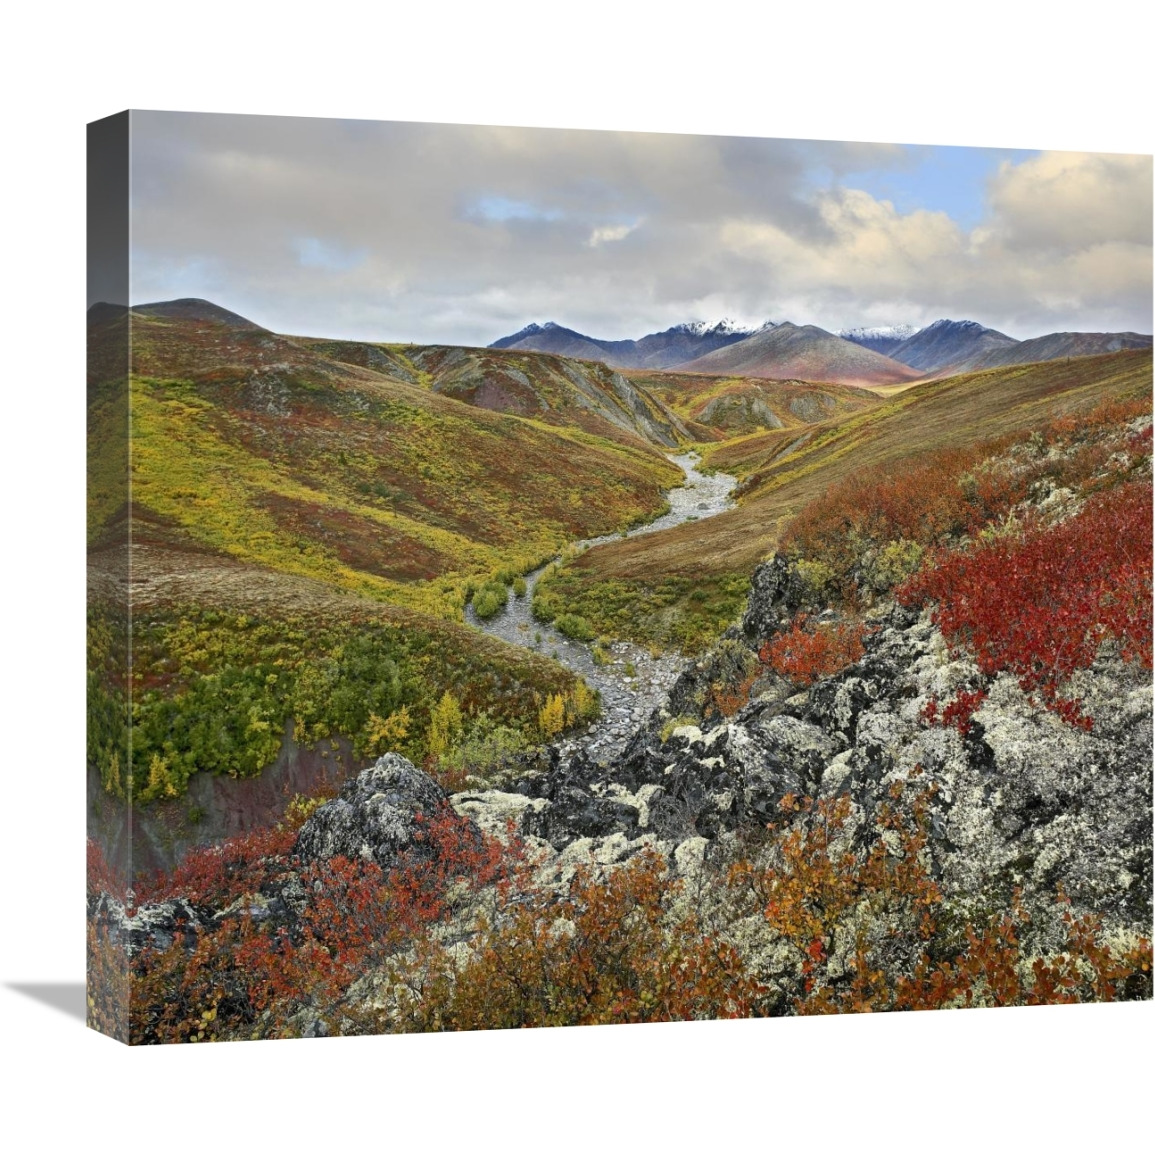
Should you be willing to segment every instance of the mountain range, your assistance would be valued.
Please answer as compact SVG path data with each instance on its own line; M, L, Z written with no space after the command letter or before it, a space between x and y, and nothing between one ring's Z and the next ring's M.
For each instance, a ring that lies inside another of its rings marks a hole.
M713 325L697 322L681 324L636 340L604 340L586 336L552 322L543 325L531 324L516 333L493 342L489 348L509 348L603 361L615 368L638 369L664 369L684 364L702 355L744 340L760 330L744 328L726 319Z
M1014 364L1152 347L1152 336L1135 333L1056 333L1021 341L971 320L941 319L921 329L906 325L845 329L836 334L815 326L768 322L753 330L725 321L711 326L700 322L684 324L634 340L606 340L590 337L552 322L530 325L493 343L490 348L528 350L602 362L618 369L675 369L690 373L728 374L775 379L799 379L857 386L895 385L957 373Z

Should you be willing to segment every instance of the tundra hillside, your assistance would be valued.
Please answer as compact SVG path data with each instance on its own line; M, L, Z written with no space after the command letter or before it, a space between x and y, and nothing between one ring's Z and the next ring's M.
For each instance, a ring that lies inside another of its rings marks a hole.
M423 769L393 751L345 783L335 798L296 798L275 827L190 857L131 896L118 890L94 847L90 867L90 949L98 968L128 954L132 995L110 982L90 1003L92 1021L137 1043L1131 999L1151 997L1152 515L1150 398L1110 388L1118 362L1101 363L1098 391L1059 390L1050 419L999 429L1000 405L978 440L879 459L826 485L781 525L775 556L756 565L740 616L692 662L619 756L599 764L578 748L519 754L452 794L436 782L436 757ZM939 385L908 403L939 414ZM891 430L906 407L879 416Z

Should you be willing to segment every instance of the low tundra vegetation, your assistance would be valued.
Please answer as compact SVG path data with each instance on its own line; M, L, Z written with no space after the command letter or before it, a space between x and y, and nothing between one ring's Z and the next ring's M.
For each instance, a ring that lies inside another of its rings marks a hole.
M308 747L341 735L351 741L355 757L368 760L393 749L438 773L443 762L450 777L482 773L488 749L495 759L519 744L522 750L595 716L596 696L569 671L527 653L480 639L443 636L444 627L427 619L328 622L306 617L259 617L195 607L138 616L135 620L131 723L117 646L122 634L106 614L89 615L89 756L109 793L145 802L182 796L191 775L199 771L242 778L257 774L278 757L288 724L295 739ZM542 707L554 698L562 702L562 725L542 728Z
M648 580L644 574L626 579L606 579L591 583L579 563L547 569L535 587L532 611L539 620L549 622L565 617L582 619L594 635L603 634L691 654L703 651L739 616L749 589L748 575L709 574Z
M783 798L778 820L751 835L697 877L673 878L664 857L644 851L611 872L580 866L564 886L539 883L532 856L511 831L504 840L477 834L451 812L423 818L425 853L386 871L370 861L336 858L303 866L290 855L305 803L276 828L193 854L174 875L143 887L138 902L181 896L201 910L221 911L206 930L179 932L169 948L143 948L132 960L132 1041L146 1043L389 1031L419 1031L1095 1001L1150 997L1151 942L1111 940L1095 917L1073 911L1062 892L1055 893L1055 931L1039 936L1020 903L980 924L959 922L935 879L927 851L927 795L916 785L894 786L890 800L867 827L846 796L831 799ZM111 980L95 987L89 1015L99 1022L123 1022L125 996ZM90 948L111 977L118 948L98 919L90 924ZM269 917L268 896L283 895L296 914ZM90 869L90 889L103 888L97 864Z
M839 672L860 658L869 629L861 614L888 596L909 607L926 607L955 652L973 657L985 682L946 703L929 702L923 716L931 724L956 725L965 733L992 677L1006 671L1017 676L1022 688L1069 724L1090 730L1094 722L1065 688L1075 671L1089 668L1106 644L1124 660L1152 669L1152 516L1150 404L1146 401L1112 403L1057 419L1028 437L960 450L947 450L839 485L801 511L784 532L782 547L812 604L833 606L839 617L816 623L811 614L799 613L788 629L765 641L759 656L770 669L802 686Z

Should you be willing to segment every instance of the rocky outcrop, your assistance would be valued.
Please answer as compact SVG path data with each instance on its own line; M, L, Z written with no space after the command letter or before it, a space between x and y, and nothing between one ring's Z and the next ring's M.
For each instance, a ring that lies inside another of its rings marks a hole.
M172 946L178 934L193 938L201 933L212 919L209 913L196 907L183 897L144 905L135 909L127 908L121 900L103 892L90 905L88 916L90 923L104 930L111 942L123 948L130 958L146 948L164 952Z
M786 626L807 599L807 589L797 572L783 557L777 555L756 569L752 577L751 591L740 627L743 638L749 643L754 644L773 635Z
M974 663L951 652L929 617L893 606L874 613L860 661L803 691L779 679L763 679L749 702L727 718L701 703L712 680L746 670L758 640L790 620L805 590L787 563L775 559L758 569L740 630L683 674L666 708L637 729L622 755L603 762L558 745L503 788L452 795L403 757L391 753L345 784L340 797L318 808L300 830L294 850L297 860L223 911L205 911L180 898L128 911L117 900L101 895L90 914L133 954L147 947L166 950L182 930L191 936L234 916L291 926L307 903L300 866L337 856L367 859L385 867L431 861L437 842L421 835L428 821L455 813L480 844L482 835L520 840L539 885L562 891L581 867L601 878L643 851L657 852L684 881L683 900L697 911L710 903L710 869L738 842L779 817L784 797L848 798L850 819L840 836L858 848L885 838L883 807L907 807L916 796L925 807L927 864L960 927L1011 909L1017 895L1029 918L1030 949L1057 951L1063 942L1056 893L1066 893L1075 911L1098 914L1108 936L1125 943L1151 930L1152 702L1150 674L1107 649L1069 687L1093 722L1090 731L1067 723L1025 694L1011 674L986 680L987 695L964 730L929 721L928 702L945 702L981 680ZM756 911L727 924L726 934L763 975L794 975L799 965ZM832 974L856 949L851 931L843 927L831 953ZM474 922L464 914L438 933L466 943Z
M596 856L612 838L619 851L647 839L664 850L677 870L709 857L703 850L731 833L775 819L783 796L848 796L858 837L877 837L880 810L903 784L905 797L926 796L932 871L963 918L1007 909L1018 892L1043 936L1054 927L1054 898L1060 886L1078 910L1094 911L1119 933L1150 926L1152 701L1149 674L1106 651L1072 686L1095 721L1091 732L1069 725L1023 693L1013 675L999 675L964 733L928 722L923 710L932 699L943 702L978 683L979 671L970 661L952 654L929 618L893 605L874 616L861 661L801 692L774 678L731 718L712 716L702 708L708 686L742 668L742 643L735 636L686 669L671 693L669 707L638 729L620 757L603 766L580 754L556 759L548 772L523 785L534 801L521 809L520 830L560 854ZM740 631L748 658L758 641L784 626L805 600L805 587L788 564L777 558L758 569Z
M437 852L432 842L422 836L426 822L448 812L448 798L442 787L401 755L390 753L346 783L337 799L320 806L301 828L294 851L303 862L338 857L371 859L384 868L396 866L403 856L410 862L426 861Z

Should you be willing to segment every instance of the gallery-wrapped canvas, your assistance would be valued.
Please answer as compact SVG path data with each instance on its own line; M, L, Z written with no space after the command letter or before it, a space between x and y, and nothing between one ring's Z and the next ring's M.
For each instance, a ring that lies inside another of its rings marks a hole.
M1152 158L1142 156L132 111L89 125L87 916L90 1026L133 1044L1142 999L1151 997L1152 865Z

